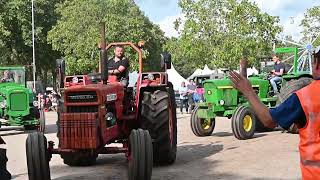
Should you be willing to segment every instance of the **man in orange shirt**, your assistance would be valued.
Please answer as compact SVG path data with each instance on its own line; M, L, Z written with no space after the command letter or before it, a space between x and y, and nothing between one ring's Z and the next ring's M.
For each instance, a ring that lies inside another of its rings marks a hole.
M311 180L320 179L320 46L314 53L312 72L314 81L309 85L299 90L293 94L285 101L274 109L269 110L259 99L248 80L241 75L235 72L230 72L229 76L235 88L239 90L248 100L253 110L261 121L266 127L273 128L278 124L287 130L294 122L298 126L300 137L299 149L300 153L300 166L303 180Z

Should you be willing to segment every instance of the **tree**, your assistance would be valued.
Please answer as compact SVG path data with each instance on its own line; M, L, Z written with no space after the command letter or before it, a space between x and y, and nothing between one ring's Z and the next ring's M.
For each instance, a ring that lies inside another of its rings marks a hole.
M181 29L179 39L174 38L168 41L165 48L173 53L173 58L176 63L183 66L177 66L177 70L185 77L189 75L196 68L203 67L204 64L208 64L209 67L214 68L227 67L232 69L237 67L241 58L246 58L252 64L256 64L260 56L264 56L272 51L272 41L277 33L281 31L279 24L279 18L271 16L266 13L261 12L257 5L248 0L228 0L224 1L214 0L180 0L178 5L182 8L182 12L185 16L185 22L183 23L178 19L175 23L176 29Z
M163 32L146 17L142 13L132 0L94 0L90 1L84 0L67 0L57 6L56 12L61 16L58 22L49 33L48 39L53 46L54 49L62 52L67 63L67 72L70 74L81 74L91 72L97 68L99 56L97 49L100 35L99 34L99 25L102 21L106 23L106 42L129 41L136 43L140 40L146 40L146 50L145 57L148 61L147 66L151 69L157 69L159 66L160 54L165 40ZM138 63L134 61L136 56L132 50L127 50L126 54L130 60L131 70L138 70Z
M8 0L4 1L0 1L0 65L32 65L32 36L31 13L31 1L19 0ZM37 0L35 3L35 39L37 75L46 83L48 71L53 71L54 61L59 56L59 52L53 51L51 45L47 43L47 33L56 22L56 15L54 12L55 4L63 0L53 0L49 1L43 0Z
M319 46L320 44L320 6L316 6L307 10L305 14L304 15L304 19L303 19L301 24L304 28L303 35L304 33L304 37L303 39L307 41L310 41L310 39L314 39L314 38L318 37L314 44L315 45Z

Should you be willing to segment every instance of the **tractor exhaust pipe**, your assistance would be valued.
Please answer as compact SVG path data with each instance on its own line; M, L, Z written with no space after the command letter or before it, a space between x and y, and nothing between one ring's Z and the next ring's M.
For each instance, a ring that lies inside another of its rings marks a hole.
M240 74L246 78L247 78L247 73L248 61L245 59L241 59L240 62Z
M106 47L105 30L105 24L104 22L100 24L100 56L99 67L99 71L101 74L102 80L105 81L106 81L108 76L107 69L107 58Z

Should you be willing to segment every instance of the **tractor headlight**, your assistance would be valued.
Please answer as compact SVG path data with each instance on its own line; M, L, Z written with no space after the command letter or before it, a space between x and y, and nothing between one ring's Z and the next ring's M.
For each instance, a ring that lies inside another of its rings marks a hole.
M0 103L0 108L6 108L7 104L6 105L6 100L5 100L1 102Z
M225 101L224 100L220 100L219 103L222 107L225 103Z
M148 74L147 78L151 81L155 79L154 78L153 74Z
M33 106L38 107L39 106L39 102L37 101L33 101Z
M212 93L211 89L210 91L209 89L207 92L208 95L211 95Z

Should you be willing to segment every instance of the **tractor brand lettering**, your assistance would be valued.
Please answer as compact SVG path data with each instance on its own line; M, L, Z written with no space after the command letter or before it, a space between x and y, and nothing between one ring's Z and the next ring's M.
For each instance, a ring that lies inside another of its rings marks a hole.
M111 94L107 95L107 102L116 100L117 98L117 94Z
M69 96L67 97L71 100L83 100L92 99L96 98L92 95L71 95L73 96Z

